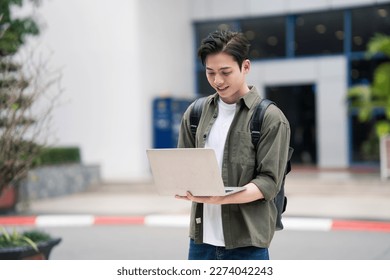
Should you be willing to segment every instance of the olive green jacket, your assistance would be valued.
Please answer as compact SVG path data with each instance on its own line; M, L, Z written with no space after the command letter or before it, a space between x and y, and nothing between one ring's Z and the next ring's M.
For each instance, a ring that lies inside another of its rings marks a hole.
M228 133L224 149L222 172L222 176L225 186L243 186L251 182L255 184L264 195L264 199L242 204L230 204L222 205L222 221L226 249L249 246L268 248L275 232L275 223L277 210L273 200L277 194L282 181L287 160L290 137L290 127L288 121L282 112L274 105L269 106L264 116L259 144L257 148L252 145L250 130L250 121L255 108L261 99L255 87L251 87L250 91L238 101L235 115ZM178 143L178 148L204 148L207 137L218 115L218 108L217 101L219 97L216 93L207 98L198 127L196 139L192 137L189 120L189 116L192 105L185 111L181 124ZM203 235L203 204L193 203L191 208L190 233L190 238L194 239L196 243L202 243Z

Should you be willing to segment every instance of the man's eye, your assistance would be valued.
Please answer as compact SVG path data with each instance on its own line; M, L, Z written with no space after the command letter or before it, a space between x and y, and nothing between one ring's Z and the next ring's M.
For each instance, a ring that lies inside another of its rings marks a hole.
M231 74L231 72L222 72L222 74L226 76Z
M212 72L207 72L207 75L214 75L216 73Z

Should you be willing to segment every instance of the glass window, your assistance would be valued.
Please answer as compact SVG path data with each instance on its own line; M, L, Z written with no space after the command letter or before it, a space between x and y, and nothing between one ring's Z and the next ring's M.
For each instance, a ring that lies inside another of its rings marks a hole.
M200 45L202 40L206 37L211 33L217 30L238 30L238 27L235 21L216 21L214 22L195 23L196 44L196 48L197 50Z
M260 59L265 58L284 57L286 54L286 41L285 43L286 33L285 29L286 25L286 17L280 16L281 17L258 18L250 19L241 21L241 29L251 43L249 58L252 59Z
M295 53L297 56L319 54L327 54L342 53L343 51L344 32L343 11L332 11L328 12L322 12L298 15L295 20Z
M203 69L197 71L197 92L199 96L207 96L214 93L215 91L210 85L207 80L205 70Z
M351 61L351 70L350 74L351 78L351 84L368 84L372 83L373 79L373 75L375 70L378 66L384 62L388 62L390 60L385 58L380 58L382 59L364 60L355 60Z
M376 33L382 33L390 35L390 5L385 5L383 6L379 6L369 7L354 9L351 11L352 25L352 51L365 51L369 40Z
M352 162L379 162L379 140L376 135L374 125L377 120L383 119L383 113L378 112L375 118L368 122L360 122L356 114L351 116L352 120L352 131L353 135L352 140Z

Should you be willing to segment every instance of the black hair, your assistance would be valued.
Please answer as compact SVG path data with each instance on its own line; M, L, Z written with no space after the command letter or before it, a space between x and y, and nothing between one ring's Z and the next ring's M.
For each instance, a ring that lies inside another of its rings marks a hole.
M207 37L203 39L200 46L198 50L198 54L204 67L205 65L205 61L208 55L212 54L216 54L222 52L231 55L238 64L241 71L241 67L244 60L248 58L248 54L250 45L248 40L243 34L239 32L229 31L224 31L218 30L209 34Z

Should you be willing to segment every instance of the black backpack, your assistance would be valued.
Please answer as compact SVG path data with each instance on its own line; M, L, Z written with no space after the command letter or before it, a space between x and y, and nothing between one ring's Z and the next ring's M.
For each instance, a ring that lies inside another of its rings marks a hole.
M287 204L287 198L285 195L284 187L286 175L291 171L291 157L293 152L293 148L289 146L288 159L280 190L274 200L277 209L276 230L282 230L284 227L282 223L282 214L285 212ZM277 105L270 100L266 99L262 99L257 106L253 115L250 126L251 136L254 147L257 147L257 144L260 139L260 135L263 118L266 110L268 106L272 104ZM197 129L202 112L204 103L207 97L203 97L195 100L192 109L190 113L190 124L191 132L194 138L196 134Z

